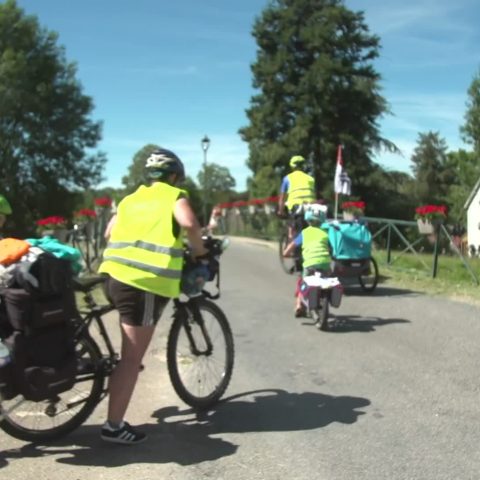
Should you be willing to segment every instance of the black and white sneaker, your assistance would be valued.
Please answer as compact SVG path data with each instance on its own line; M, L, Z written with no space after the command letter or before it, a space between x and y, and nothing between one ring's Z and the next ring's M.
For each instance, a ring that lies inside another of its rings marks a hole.
M127 422L123 422L119 428L113 428L107 421L102 428L101 433L101 438L106 441L109 442L126 445L131 445L140 443L147 439L147 435L144 433L136 431L132 426L130 426Z

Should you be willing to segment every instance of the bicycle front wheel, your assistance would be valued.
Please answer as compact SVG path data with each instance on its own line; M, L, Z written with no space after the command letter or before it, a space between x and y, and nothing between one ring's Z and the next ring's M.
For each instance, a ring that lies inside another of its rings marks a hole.
M184 402L192 407L200 409L206 409L216 404L225 391L231 379L234 361L234 345L232 333L227 319L222 310L214 303L205 299L197 299L195 305L179 307L185 311L176 315L169 333L167 348L167 360L168 370L172 385L176 393ZM194 309L198 309L197 316Z
M76 346L77 363L78 367L76 381L72 389L57 395L53 398L38 402L24 400L19 396L7 401L3 399L0 403L0 415L4 416L0 423L0 428L11 436L24 441L35 442L49 441L64 436L80 426L88 417L99 402L103 391L104 381L104 375L101 369L101 353L97 345L90 336L82 336Z

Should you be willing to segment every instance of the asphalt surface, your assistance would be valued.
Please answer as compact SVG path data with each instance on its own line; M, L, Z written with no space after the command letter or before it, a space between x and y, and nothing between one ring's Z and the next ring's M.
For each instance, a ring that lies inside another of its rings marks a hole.
M0 432L0 479L143 479L281 479L285 478L339 480L388 479L457 480L480 479L479 424L479 361L480 320L478 307L379 285L373 295L366 295L356 286L348 287L340 308L332 310L332 331L327 333L317 330L308 319L294 319L293 314L293 292L295 279L281 270L275 250L261 243L235 239L222 260L222 296L218 303L226 312L234 332L236 351L234 374L223 403L207 414L197 416L176 397L167 376L165 362L166 335L171 322L167 313L159 325L127 417L130 423L141 426L149 435L149 440L141 445L126 447L104 444L99 438L99 428L105 417L106 401L101 403L87 423L68 437L49 445L35 446L15 440ZM110 313L107 323L112 332L117 332L116 316Z

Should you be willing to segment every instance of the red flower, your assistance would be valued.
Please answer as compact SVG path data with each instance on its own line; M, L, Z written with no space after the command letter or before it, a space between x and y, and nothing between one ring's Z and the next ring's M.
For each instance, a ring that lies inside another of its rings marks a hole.
M74 214L76 218L77 217L88 217L95 218L96 216L96 212L92 209L85 208L78 211Z
M446 218L447 214L447 207L443 205L425 205L416 208L415 211L416 212L415 217L416 219L427 220L429 221L433 219L442 219Z
M107 196L103 197L97 198L94 200L95 205L102 207L110 207L112 204L112 200Z
M57 227L64 227L66 224L66 220L64 217L58 216L51 216L36 221L36 224L40 227L44 228L45 229L51 229Z
M364 201L345 201L347 202L343 202L341 206L344 211L355 213L362 213L365 209L366 205Z

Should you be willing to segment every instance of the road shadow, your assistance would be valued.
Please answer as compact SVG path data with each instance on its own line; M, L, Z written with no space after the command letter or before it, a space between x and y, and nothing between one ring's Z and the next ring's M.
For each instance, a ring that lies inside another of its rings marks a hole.
M259 390L230 397L224 400L214 409L199 413L189 408L167 407L155 411L151 416L157 420L156 425L148 424L139 427L149 435L149 439L143 444L126 448L102 442L99 436L99 426L84 426L63 439L44 445L26 444L20 448L0 451L0 468L6 468L11 460L52 456L61 457L54 459L60 463L78 466L102 466L108 468L116 468L131 464L152 463L176 463L180 465L198 464L234 454L239 446L220 438L212 438L211 435L231 433L266 432L281 432L310 430L324 427L334 422L353 424L364 412L357 410L370 405L370 400L359 397L341 396L337 397L314 392L292 393L282 390Z
M18 449L0 451L0 468L7 467L9 462L26 458L35 458L55 456L57 462L77 466L100 466L108 468L117 468L132 464L150 464L175 463L186 466L214 460L234 454L238 447L232 443L218 438L210 438L205 432L201 425L191 425L185 429L171 427L167 425L162 427L157 424L145 424L137 427L149 435L147 441L139 445L125 447L120 445L108 444L100 439L100 426L84 426L65 438L45 444L26 444Z
M207 435L227 433L275 432L282 432L310 430L324 427L335 422L346 424L352 424L356 422L359 416L366 413L358 410L371 404L367 398L346 396L333 396L314 392L292 393L278 389L264 389L245 393L227 398L214 409L204 412L196 413L191 409L182 410L177 407L168 407L160 409L154 414L160 424L176 425L184 428L192 425L201 425Z
M334 315L330 313L328 327L328 331L322 333L343 333L360 332L367 333L376 331L377 327L394 324L399 324L412 323L408 320L404 319L392 318L366 317L351 315ZM316 323L312 320L306 319L302 323L302 325L312 326L316 327Z
M359 284L344 284L342 281L342 285L344 286L344 292L345 296L358 296L379 297L402 296L417 296L421 294L416 291L408 289L404 289L395 287L378 285L376 287L372 292L364 291Z

